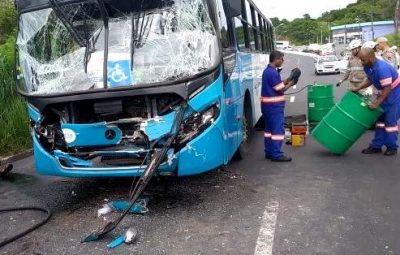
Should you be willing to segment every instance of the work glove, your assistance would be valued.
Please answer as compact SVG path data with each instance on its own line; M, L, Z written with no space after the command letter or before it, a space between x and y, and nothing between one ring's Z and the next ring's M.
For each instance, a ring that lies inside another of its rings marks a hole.
M289 77L288 78L289 83L291 81L293 81L295 86L296 83L297 84L298 81L301 75L301 70L298 68L293 68L291 72Z

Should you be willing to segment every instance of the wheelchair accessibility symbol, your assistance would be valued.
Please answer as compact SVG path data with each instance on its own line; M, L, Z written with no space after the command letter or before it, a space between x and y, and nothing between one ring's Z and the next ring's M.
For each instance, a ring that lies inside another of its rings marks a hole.
M129 61L127 60L122 60L120 61L109 61L108 64L108 82L109 86L113 87L120 86L128 86L133 84L132 76L130 68Z

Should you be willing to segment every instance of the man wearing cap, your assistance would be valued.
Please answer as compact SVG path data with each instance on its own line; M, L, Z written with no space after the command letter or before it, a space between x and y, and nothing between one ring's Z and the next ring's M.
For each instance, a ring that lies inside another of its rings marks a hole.
M343 79L338 82L337 86L340 86L344 81L349 80L349 88L354 87L360 87L361 84L364 80L366 76L361 61L358 57L358 55L361 49L362 43L360 40L355 40L351 41L348 48L351 52L352 56L349 59L346 71L344 75ZM361 94L372 94L372 89L371 91L369 87L368 90L369 91L365 90L361 91Z
M394 67L397 68L398 65L396 57L396 54L394 50L392 50L388 44L388 41L386 37L378 37L376 41L376 49L379 51L382 58Z
M396 155L398 146L397 142L398 130L398 120L400 117L400 78L397 70L385 61L381 60L376 57L373 49L369 48L364 48L359 52L359 57L364 67L367 77L359 88L352 88L351 90L355 92L373 85L379 91L379 95L376 101L368 103L371 109L375 109L381 107L384 111L376 123L375 136L368 148L362 150L362 153L367 154L382 153L382 146L387 146L384 155L389 156Z

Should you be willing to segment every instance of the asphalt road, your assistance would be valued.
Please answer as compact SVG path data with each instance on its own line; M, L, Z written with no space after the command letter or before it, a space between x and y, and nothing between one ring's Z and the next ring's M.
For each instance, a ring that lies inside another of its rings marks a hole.
M381 155L364 156L359 152L367 144L373 133L367 133L342 157L329 154L309 136L304 147L295 148L285 145L284 150L295 159L290 163L273 163L263 158L263 132L255 132L252 141L252 153L242 161L234 161L228 166L204 175L178 179L158 179L153 181L145 192L151 199L148 214L137 216L129 215L114 232L101 241L82 244L81 239L117 214L111 214L98 219L97 212L106 201L126 198L130 185L130 179L74 179L39 176L34 171L32 157L16 162L14 170L7 179L0 180L0 208L12 206L33 205L45 205L53 210L54 215L50 222L38 230L0 250L0 254L243 254L290 255L335 254L400 254L400 226L397 221L400 216L400 180L399 157L385 157ZM284 76L295 66L299 66L304 74L294 92L313 82L337 83L341 75L314 76L313 60L307 57L286 56ZM0 241L39 220L41 215L37 213L0 214ZM107 249L106 244L130 226L138 228L139 236L135 244L121 246L113 250ZM287 103L286 115L306 113L306 92L298 94ZM346 88L338 88L335 97L340 98Z

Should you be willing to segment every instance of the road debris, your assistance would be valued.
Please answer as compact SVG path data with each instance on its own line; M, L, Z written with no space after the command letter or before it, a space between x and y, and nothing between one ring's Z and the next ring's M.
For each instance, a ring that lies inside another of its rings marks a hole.
M122 201L113 201L103 205L103 208L99 209L98 212L98 217L100 217L104 215L106 215L112 212L122 212L128 209L130 204L129 205L129 201L125 200L120 200ZM133 206L129 209L129 213L136 214L144 214L148 212L149 211L147 207L148 201L149 203L149 198L141 198L136 201Z
M128 244L130 244L134 242L135 241L138 234L138 232L136 228L130 227L132 228L129 228L125 234L125 237L124 242Z
M130 191L128 204L125 208L120 216L116 219L107 223L104 227L92 233L82 240L82 242L89 242L98 240L108 233L115 229L118 225L130 211L134 206L136 202L160 165L164 160L165 156L175 140L179 132L181 125L183 121L185 111L187 107L186 102L183 102L180 106L175 117L174 125L170 133L163 138L166 139L162 145L162 148L159 150L155 150L155 146L162 140L161 138L152 144L149 151L151 152L150 159L142 175L136 183L133 189Z
M7 174L13 169L13 165L9 163L10 164L7 164L3 169L1 166L0 171L0 178L6 177Z
M124 235L120 235L106 246L111 249L118 247L124 243L128 244L132 244L136 239L138 232L136 228L131 227L131 228L128 229Z
M124 243L125 237L124 235L121 235L119 236L111 242L108 244L107 245L108 248L112 249L117 247Z

